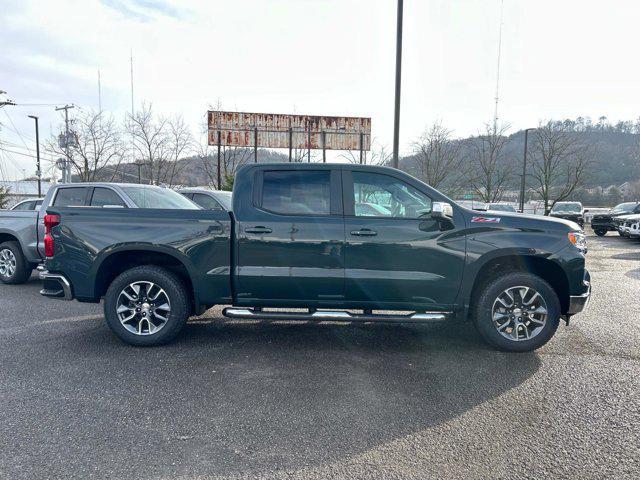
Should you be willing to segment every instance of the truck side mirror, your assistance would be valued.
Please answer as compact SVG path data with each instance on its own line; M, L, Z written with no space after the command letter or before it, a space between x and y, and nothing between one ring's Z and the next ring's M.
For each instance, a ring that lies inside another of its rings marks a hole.
M431 217L435 219L452 219L453 215L453 211L452 207L449 203L443 202L434 202L432 205Z

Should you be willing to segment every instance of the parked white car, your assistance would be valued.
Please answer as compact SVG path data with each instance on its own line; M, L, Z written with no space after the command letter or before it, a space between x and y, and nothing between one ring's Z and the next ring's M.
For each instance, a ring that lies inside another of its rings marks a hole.
M620 230L621 235L626 236L632 238L640 238L640 214L626 216L626 217L621 225Z

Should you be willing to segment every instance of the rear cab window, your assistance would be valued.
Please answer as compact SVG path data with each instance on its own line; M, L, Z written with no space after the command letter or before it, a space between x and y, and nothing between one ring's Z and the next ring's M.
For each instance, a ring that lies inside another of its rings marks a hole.
M285 215L331 215L331 170L275 170L263 172L261 208L270 212Z
M88 187L66 187L58 189L52 206L57 207L80 207L85 206L85 203Z

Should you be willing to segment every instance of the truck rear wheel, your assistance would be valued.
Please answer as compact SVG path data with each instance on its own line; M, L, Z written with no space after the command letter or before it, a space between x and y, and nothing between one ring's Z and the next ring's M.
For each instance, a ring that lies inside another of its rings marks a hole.
M31 265L25 259L19 243L15 241L10 241L0 244L0 281L6 284L23 284L30 278L32 271Z
M558 327L561 313L560 303L557 295L551 286L540 277L527 273L514 272L502 275L486 284L480 293L474 306L474 321L477 329L485 341L501 350L513 352L526 352L534 350L546 344L554 334Z
M190 304L187 290L179 278L164 268L148 265L131 268L119 275L110 285L105 295L104 306L104 313L108 325L119 338L127 343L138 346L152 346L164 344L172 340L180 333L188 318L190 310Z

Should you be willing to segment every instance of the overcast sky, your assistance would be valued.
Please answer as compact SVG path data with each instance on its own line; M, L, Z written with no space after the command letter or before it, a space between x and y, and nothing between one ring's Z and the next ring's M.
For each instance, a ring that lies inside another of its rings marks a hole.
M158 114L181 113L196 131L201 126L208 105L219 101L226 110L360 116L372 116L373 138L380 144L392 145L393 122L396 0L218 0L196 1L111 0L55 1L0 0L0 86L17 104L74 104L87 109L98 107L97 70L102 74L102 108L122 117L130 107L129 53L133 49L134 63L135 105L151 101ZM637 60L640 5L638 1L540 0L504 0L499 117L515 130L536 125L541 119L606 115L613 121L640 116L640 64ZM460 137L475 133L493 118L501 0L405 0L401 130L401 152L409 152L412 141L428 124L440 119ZM41 116L41 137L48 137L63 118L49 106L3 107L0 112L2 148L25 153L34 152L34 128L29 113ZM0 165L10 179L34 173L33 158L0 151ZM22 140L13 130L19 130L30 150L26 150Z

